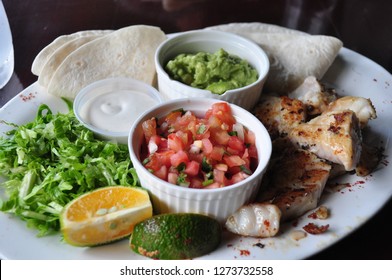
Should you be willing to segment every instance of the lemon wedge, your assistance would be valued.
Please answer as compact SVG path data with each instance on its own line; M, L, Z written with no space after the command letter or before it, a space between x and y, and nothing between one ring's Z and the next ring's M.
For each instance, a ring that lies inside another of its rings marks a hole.
M125 237L131 234L135 224L148 218L152 217L152 205L147 191L141 188L120 186L110 186L108 187L100 188L76 198L66 205L60 215L60 228L66 242L75 246L94 246L111 242Z

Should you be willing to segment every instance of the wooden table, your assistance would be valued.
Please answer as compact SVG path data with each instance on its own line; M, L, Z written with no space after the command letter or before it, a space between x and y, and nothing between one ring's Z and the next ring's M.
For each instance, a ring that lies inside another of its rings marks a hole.
M15 71L9 83L0 92L0 107L22 90L37 80L30 70L33 59L41 49L58 36L86 29L115 29L134 24L145 24L158 26L167 33L196 29L218 24L233 22L262 22L276 24L308 32L312 34L325 34L335 36L342 40L346 47L366 56L392 72L392 3L388 0L369 1L365 0L326 0L320 1L308 0L276 0L272 2L267 0L146 0L37 0L2 0L8 15L13 36L15 55ZM392 201L390 200L372 219L355 232L341 241L310 259L392 259L391 225Z

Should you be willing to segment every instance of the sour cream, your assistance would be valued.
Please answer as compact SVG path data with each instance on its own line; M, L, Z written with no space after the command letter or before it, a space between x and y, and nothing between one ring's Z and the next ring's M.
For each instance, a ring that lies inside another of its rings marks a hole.
M135 91L123 90L118 90L118 91L102 94L92 98L82 106L80 113L82 118L88 123L93 126L100 129L113 132L124 132L129 130L136 118L149 108L157 104L157 101L144 93Z
M126 144L129 131L135 120L143 113L147 110L163 101L160 94L156 89L149 85L140 81L128 78L110 78L97 81L83 88L77 95L74 101L73 107L76 118L89 129L98 137L107 140L115 141Z

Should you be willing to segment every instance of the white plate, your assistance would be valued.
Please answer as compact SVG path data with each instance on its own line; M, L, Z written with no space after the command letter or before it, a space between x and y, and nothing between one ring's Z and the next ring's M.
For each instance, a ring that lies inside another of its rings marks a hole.
M335 192L323 194L321 203L331 209L331 217L324 221L315 221L303 216L295 227L291 224L284 225L282 234L275 238L261 239L238 237L225 232L223 241L220 247L209 255L205 255L200 259L304 259L328 247L352 232L373 216L387 201L392 195L392 174L386 160L372 175L364 178L349 175L339 178L338 182L343 184L350 183L351 187ZM372 142L385 148L384 155L392 156L392 149L390 144L392 125L392 77L386 70L367 58L347 49L342 49L338 57L325 76L323 80L335 88L341 95L355 95L370 98L377 109L378 118L370 122L366 135ZM25 223L13 216L0 213L0 257L4 259L142 259L142 257L132 252L128 247L128 240L93 248L81 248L73 247L62 242L60 235L38 238L35 231L27 228ZM30 121L35 117L36 110L40 104L46 103L55 111L65 112L67 108L65 104L61 99L48 95L45 90L35 82L0 109L0 120L20 124ZM290 237L290 233L294 230L300 229L309 222L315 222L319 224L329 224L330 228L326 233L318 235L309 235L305 238L294 242ZM11 128L0 122L0 134Z

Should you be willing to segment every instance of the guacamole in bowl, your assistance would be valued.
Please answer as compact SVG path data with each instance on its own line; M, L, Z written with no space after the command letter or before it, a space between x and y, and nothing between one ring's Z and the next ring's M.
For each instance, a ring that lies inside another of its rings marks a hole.
M252 41L232 33L208 30L194 30L171 35L157 48L155 55L155 66L157 74L157 83L159 92L166 101L181 98L211 98L235 104L247 110L251 110L259 101L269 70L269 58L262 48Z
M258 77L258 72L245 60L235 55L232 55L221 48L214 53L202 52L202 51L195 54L180 54L166 64L165 69L170 76L172 78L193 87L208 90L215 94L222 94L229 90L246 86L256 81Z

